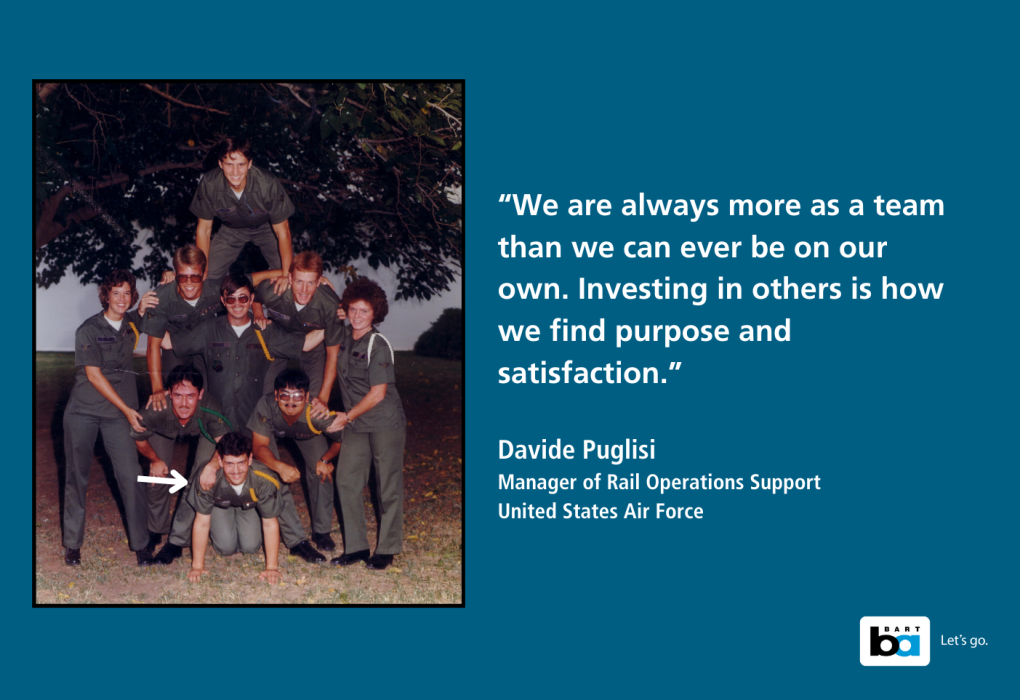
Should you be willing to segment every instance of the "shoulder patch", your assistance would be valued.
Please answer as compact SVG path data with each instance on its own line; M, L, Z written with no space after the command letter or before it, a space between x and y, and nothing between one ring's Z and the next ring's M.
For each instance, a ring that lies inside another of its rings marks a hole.
M254 470L254 474L258 475L267 480L275 485L278 490L280 486L278 481L274 478L263 472L258 470Z

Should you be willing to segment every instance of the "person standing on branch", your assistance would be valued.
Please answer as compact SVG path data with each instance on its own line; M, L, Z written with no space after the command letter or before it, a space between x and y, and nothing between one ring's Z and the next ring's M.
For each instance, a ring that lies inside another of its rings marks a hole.
M250 142L245 136L224 139L209 154L218 161L219 167L203 174L189 209L197 217L196 244L209 259L208 277L219 280L226 274L246 243L250 241L257 244L270 269L288 270L291 264L292 246L288 219L296 209L277 177L253 165ZM221 226L216 235L211 237L214 218L221 219Z
M80 550L84 540L87 489L97 435L101 431L105 448L111 460L124 511L129 547L136 552L138 566L150 566L153 558L148 546L150 536L147 529L144 485L137 480L142 473L134 443L130 435L132 429L141 430L136 381L133 369L133 352L139 337L140 315L129 310L139 299L134 276L126 270L117 270L106 276L99 289L99 298L104 310L88 319L75 331L75 381L63 417L65 464L63 543L65 547L65 563L72 566L81 564Z
M337 365L337 375L346 412L338 414L332 429L346 428L337 467L336 482L340 502L344 554L331 560L331 564L345 566L363 560L370 569L384 570L402 550L403 514L404 495L402 473L407 421L395 386L394 357L391 345L373 326L386 318L388 305L385 293L378 284L366 278L357 278L343 291L341 306L350 323L341 335ZM376 553L370 557L363 492L373 465L376 475L380 506Z

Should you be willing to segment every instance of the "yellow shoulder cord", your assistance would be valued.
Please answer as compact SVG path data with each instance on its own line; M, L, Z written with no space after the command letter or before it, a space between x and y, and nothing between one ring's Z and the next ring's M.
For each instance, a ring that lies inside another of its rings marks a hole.
M249 491L253 502L258 502L258 499L255 492L253 488L249 487Z
M310 414L310 404L306 404L306 419L310 429L314 434L318 435L322 434L322 431L316 429L313 423L312 418Z
M260 476L274 484L279 490L280 487L279 482L274 478L267 474L263 472L258 470L254 470L254 473Z
M255 332L258 338L264 352L265 356L269 361L273 361L275 358L272 357L269 352L266 344L260 330L256 329Z
M138 343L140 335L138 330L134 323L129 321L129 325L134 333L135 337L135 342L133 350L137 348Z
M311 429L314 434L318 435L322 434L322 431L315 428L312 418L310 414L310 403L306 405L306 419L310 429ZM335 412L331 411L327 415L331 416L335 415Z

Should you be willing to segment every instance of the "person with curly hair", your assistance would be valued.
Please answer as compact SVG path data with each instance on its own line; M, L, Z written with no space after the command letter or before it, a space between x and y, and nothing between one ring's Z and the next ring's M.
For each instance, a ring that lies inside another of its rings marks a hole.
M383 322L388 312L388 304L385 293L378 284L366 278L357 278L344 290L340 305L349 322L341 334L337 359L337 375L345 410L333 424L334 428L345 427L336 473L336 485L340 502L344 554L331 560L331 564L345 566L364 560L369 569L383 570L391 564L394 556L402 551L403 516L403 455L407 423L401 400L395 386L394 353L389 342L374 326ZM362 494L374 463L380 504L377 544L374 555L369 556L366 512Z
M66 549L65 563L72 566L81 564L80 550L84 541L87 487L97 435L101 432L105 449L110 458L123 505L129 546L135 552L139 567L152 564L152 552L148 549L147 506L144 485L137 480L142 473L134 441L131 437L132 428L141 431L138 397L133 362L133 353L139 337L140 314L129 310L139 299L134 275L127 270L117 270L106 276L99 289L99 297L103 311L89 318L75 332L75 381L63 417L65 453L64 514L63 543Z

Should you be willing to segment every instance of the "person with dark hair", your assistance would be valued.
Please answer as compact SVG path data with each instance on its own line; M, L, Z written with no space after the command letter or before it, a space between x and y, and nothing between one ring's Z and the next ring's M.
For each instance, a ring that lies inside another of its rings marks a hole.
M334 428L346 427L337 467L336 482L340 502L344 554L331 560L332 564L344 566L363 560L369 569L385 569L402 550L403 514L403 455L407 423L400 398L395 386L394 355L391 344L374 327L388 315L388 305L385 293L378 284L366 278L357 278L343 291L341 306L349 322L341 338L337 363L337 375L346 412L339 413L333 424ZM370 557L363 492L374 464L380 508L376 553Z
M171 411L147 408L141 412L140 424L143 430L130 433L139 452L150 461L149 476L169 477L169 466L172 461L175 444L180 441L186 442L191 438L198 438L197 449L190 470L192 477L213 459L216 442L231 429L218 402L204 388L203 376L191 365L178 365L170 371L167 381L171 403ZM152 553L162 540L162 536L170 533L172 496L166 484L147 484L145 489L148 505L148 527L150 537L147 549Z
M302 251L295 256L288 272L289 288L278 294L271 280L262 281L255 289L256 302L261 303L265 317L291 333L304 333L319 329L325 329L325 343L301 354L301 366L309 378L313 413L320 418L328 414L329 395L335 378L338 343L343 324L337 317L340 299L331 287L321 283L324 267L320 255L310 251ZM284 368L280 366L271 371L267 381Z
M129 547L136 552L138 566L149 566L153 556L147 548L149 534L146 525L146 509L144 487L136 478L142 474L134 444L130 436L132 428L139 428L138 398L133 362L133 352L139 337L140 315L129 310L139 299L134 276L127 270L117 270L106 276L99 289L99 297L103 311L89 318L75 332L75 381L63 417L65 464L63 541L66 565L81 564L80 550L84 540L87 487L97 435L101 431L105 449L110 458L124 510Z
M147 361L152 389L149 405L159 409L166 407L162 369L191 362L202 375L206 377L206 369L202 358L189 359L172 348L179 334L193 329L206 320L221 314L224 308L220 299L221 278L206 279L207 262L205 253L197 247L189 244L178 250L173 257L174 271L165 273L161 286L145 295L146 300L152 295L151 308L144 314L140 331L148 335ZM280 275L279 269L253 273L251 285L256 285L263 281Z
M284 504L279 496L280 484L259 462L253 461L251 440L240 432L230 432L221 438L216 448L217 460L221 468L211 489L203 490L192 483L185 497L196 513L191 537L193 561L188 577L190 582L199 582L208 571L205 567L205 556L209 540L220 556L229 556L239 551L250 554L256 552L261 544L265 544L265 569L257 578L273 585L283 580L278 567L280 529L278 518Z
M312 524L312 543L322 551L333 551L336 545L330 536L333 511L333 461L340 451L341 431L331 432L332 413L322 418L314 417L309 402L309 377L301 370L287 369L276 377L274 396L263 396L256 405L247 426L252 433L254 457L279 474L284 481L295 482L301 477L298 470L281 461L277 439L292 439L304 463L309 512Z
M253 165L250 141L245 136L224 139L209 154L218 161L218 167L205 173L201 179L189 210L197 217L196 244L209 259L209 277L218 279L225 275L248 241L258 245L270 269L288 270L291 264L292 246L288 219L296 209L277 177ZM211 237L214 218L221 219L221 226L216 235Z
M208 391L223 408L225 417L235 429L244 431L255 406L265 392L264 379L274 358L297 358L303 350L308 350L322 342L324 331L318 330L305 334L292 334L273 324L262 331L255 327L250 312L252 301L252 284L247 276L228 273L221 282L221 301L227 310L227 315L206 321L190 332L180 334L179 342L175 342L176 353L184 356L197 355L203 357L207 370ZM312 562L324 561L324 557L309 545L288 487L284 482L280 495L285 507L281 516L281 531L284 542L294 554ZM154 558L157 564L168 564L181 554L191 532L193 511L183 505L178 507L167 543ZM202 474L206 475L204 486L209 486L216 478L216 463L209 463L198 476L202 487Z

